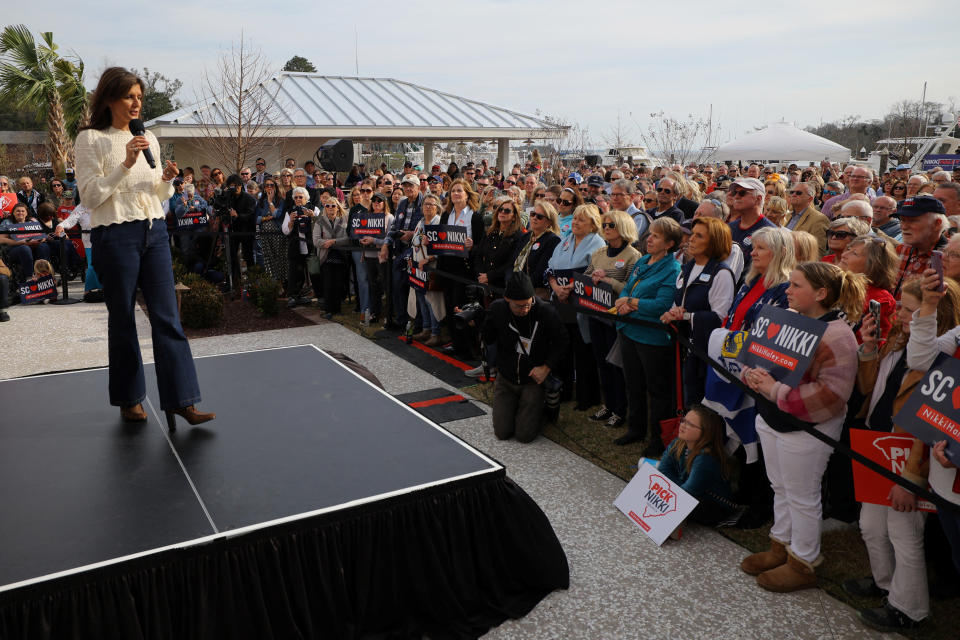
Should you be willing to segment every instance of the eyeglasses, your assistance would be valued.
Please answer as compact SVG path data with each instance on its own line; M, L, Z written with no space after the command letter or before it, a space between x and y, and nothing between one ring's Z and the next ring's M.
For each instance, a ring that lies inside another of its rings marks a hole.
M211 174L214 176L218 176L218 175L222 176L224 174L220 171L215 171Z
M359 190L362 193L373 193L373 189L369 188L363 188Z
M257 162L256 164L255 162L255 166L260 167L265 166L265 163L259 162Z
M647 197L643 198L642 202L650 204L652 204L656 202L656 198L650 197Z
M508 303L511 308L519 309L523 310L527 310L531 309L534 303L533 302L523 303L513 301L508 299Z
M588 193L589 189L589 187L587 186L582 186L578 188L581 193Z
M847 231L841 231L827 230L825 236L840 239L856 237L857 234Z
M548 219L548 216L544 214L533 212L529 213L531 219L545 220Z
M338 208L338 205L336 204L328 203L323 205L325 209L334 209Z
M728 195L736 197L743 197L748 195L752 195L752 191L744 189L728 189Z
M568 206L572 205L574 201L572 200L566 200L561 198L556 201L562 206Z
M792 190L787 193L790 195L803 195L807 192L805 192L801 190Z
M264 188L276 188L276 187L275 183L265 183L264 186Z
M628 197L628 194L625 193L613 192L610 195L610 197Z
M612 222L603 222L602 225L603 228L607 228L614 229L616 228L616 223Z
M427 201L422 204L423 207L431 206L429 207L435 207L439 206L434 202L430 201Z
M680 424L694 429L701 429L702 431L702 426L694 423L688 420L685 417L680 419Z
M661 187L657 187L656 190L659 193L672 194L674 193L672 189Z

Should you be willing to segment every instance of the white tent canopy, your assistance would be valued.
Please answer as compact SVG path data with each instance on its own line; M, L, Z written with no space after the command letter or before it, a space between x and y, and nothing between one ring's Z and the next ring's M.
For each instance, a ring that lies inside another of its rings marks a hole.
M845 162L850 160L852 154L849 149L827 139L797 128L791 123L780 122L768 124L764 129L747 134L716 148L710 155L710 160L714 162L729 161L777 161L818 162L824 160L835 162Z

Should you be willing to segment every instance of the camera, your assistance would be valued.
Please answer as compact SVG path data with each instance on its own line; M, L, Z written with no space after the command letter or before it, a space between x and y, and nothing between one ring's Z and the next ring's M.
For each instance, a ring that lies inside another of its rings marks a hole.
M226 189L216 188L214 195L210 202L213 212L215 216L228 222L230 221L230 211L233 207L234 199L234 193L232 189Z
M460 311L454 314L454 321L457 328L462 328L468 326L471 321L477 326L482 322L485 310L482 301L486 293L484 287L477 285L468 285L465 289L465 294L468 302L460 306Z
M562 380L550 372L541 385L544 391L545 419L551 423L555 423L559 416L559 409L561 402L561 394L563 386Z

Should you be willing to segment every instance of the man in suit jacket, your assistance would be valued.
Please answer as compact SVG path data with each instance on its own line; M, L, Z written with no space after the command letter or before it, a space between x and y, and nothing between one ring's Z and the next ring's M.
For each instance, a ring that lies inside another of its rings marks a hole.
M806 231L812 234L817 240L821 257L827 252L826 232L829 227L830 220L813 206L813 200L815 193L813 185L807 182L802 182L791 186L788 192L788 202L791 208L791 216L786 227L794 231Z

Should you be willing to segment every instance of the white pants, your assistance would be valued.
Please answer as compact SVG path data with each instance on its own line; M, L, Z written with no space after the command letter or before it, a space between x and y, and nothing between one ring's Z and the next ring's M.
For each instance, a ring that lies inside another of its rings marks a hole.
M869 555L871 571L878 586L889 591L888 602L914 620L919 621L929 615L929 599L924 551L924 529L926 513L921 511L899 512L887 506L863 503L860 516L860 530Z
M784 433L778 432L769 427L762 417L757 416L756 427L762 449L767 474L774 492L774 523L770 533L771 537L789 545L795 556L812 564L820 558L821 515L821 481L832 449L812 436L802 431Z

